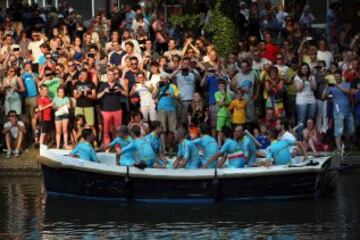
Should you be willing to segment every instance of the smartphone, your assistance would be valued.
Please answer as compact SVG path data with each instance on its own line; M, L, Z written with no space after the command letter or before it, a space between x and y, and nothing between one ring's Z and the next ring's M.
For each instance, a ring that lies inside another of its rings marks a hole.
M311 37L306 37L307 42L308 41L312 41L314 39Z

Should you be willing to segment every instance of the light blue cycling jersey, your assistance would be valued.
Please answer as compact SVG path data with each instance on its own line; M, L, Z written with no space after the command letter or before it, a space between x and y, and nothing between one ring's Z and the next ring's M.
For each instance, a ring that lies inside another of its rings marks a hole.
M256 146L254 142L250 137L246 136L245 136L238 142L242 145L242 149L244 153L244 155L248 161L248 166L255 166L256 162Z
M214 138L208 135L203 135L202 137L195 139L191 141L195 145L200 147L202 152L201 161L201 165L205 165L210 159L212 156L218 153L219 149L217 142ZM209 168L214 168L216 164L215 162L214 162L209 165Z
M288 164L291 160L292 156L291 154L290 147L291 146L295 144L296 143L291 141L285 140L276 140L271 143L271 144L266 150L266 154L267 160L274 160L276 166L277 165L284 165Z
M199 154L199 150L197 148L190 140L185 139L180 143L178 145L178 151L177 156L180 158L186 159L187 163L186 162L185 168L190 169L195 169L199 168L201 163L201 159Z
M129 145L133 140L130 136L129 136L125 138L117 137L109 144L109 147L113 148L117 145L120 145L121 149L122 149ZM134 158L133 153L129 151L122 154L120 158L120 165L125 166L130 166L134 165L135 161Z
M122 149L122 153L130 152L133 154L135 163L136 162L143 161L147 164L148 167L153 167L154 162L156 158L156 156L152 148L151 144L144 139L142 138L138 138L132 141L132 142Z
M77 145L71 152L70 154L73 155L79 155L79 158L83 160L92 161L97 162L95 161L99 161L99 160L94 149L90 143L84 141L77 144Z
M228 138L220 149L220 153L227 155L228 159L228 163L229 163L228 167L231 168L243 168L245 165L245 160L243 150L241 145L236 141L232 139Z

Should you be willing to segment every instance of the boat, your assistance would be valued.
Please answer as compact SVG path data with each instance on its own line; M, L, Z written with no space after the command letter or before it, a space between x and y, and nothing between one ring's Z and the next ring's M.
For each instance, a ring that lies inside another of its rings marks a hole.
M115 153L98 153L99 162L91 162L69 156L69 150L51 149L41 145L39 161L41 165L45 188L48 194L54 194L99 199L107 199L132 203L213 203L254 199L285 199L303 197L317 197L331 194L336 190L338 170L331 167L332 155L313 157L306 161L296 164L265 167L253 167L237 169L224 168L210 169L160 169L150 168L140 169L135 167L115 166Z

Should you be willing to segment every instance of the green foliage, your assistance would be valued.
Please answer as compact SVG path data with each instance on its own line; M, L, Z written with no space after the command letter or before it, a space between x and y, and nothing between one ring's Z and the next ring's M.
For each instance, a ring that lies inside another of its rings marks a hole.
M198 13L200 14L188 14L177 16L174 15L169 17L169 22L174 25L178 25L183 27L185 31L186 30L195 31L202 28L203 24L204 14L202 13Z
M214 0L215 4L212 10L211 9L211 14L210 19L208 23L205 27L205 31L212 37L212 41L215 45L218 51L221 56L226 56L236 51L237 44L238 40L238 30L232 19L229 16L229 12L225 12L230 8L225 4L229 1L221 0Z

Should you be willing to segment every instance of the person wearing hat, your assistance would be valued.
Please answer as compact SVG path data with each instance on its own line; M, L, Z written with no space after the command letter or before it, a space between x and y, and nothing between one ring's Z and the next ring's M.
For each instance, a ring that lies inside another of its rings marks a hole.
M91 129L84 129L82 132L82 138L83 140L70 152L69 156L74 157L78 155L80 159L95 162L99 162L99 160L94 149L92 145L93 139L94 141L94 136Z
M157 113L157 118L161 123L164 128L165 133L162 140L165 145L166 142L168 147L173 138L175 130L177 125L176 110L176 100L179 96L179 92L176 86L169 82L169 74L163 71L160 76L160 80L157 85L157 86L153 92L153 97L156 103L157 103L156 107Z
M120 150L124 148L130 144L133 140L129 134L128 128L125 125L121 126L117 129L117 136L112 142L97 149L97 151L103 151L115 148L116 152L116 165L128 166L132 166L135 163L131 152L123 153L120 158Z

